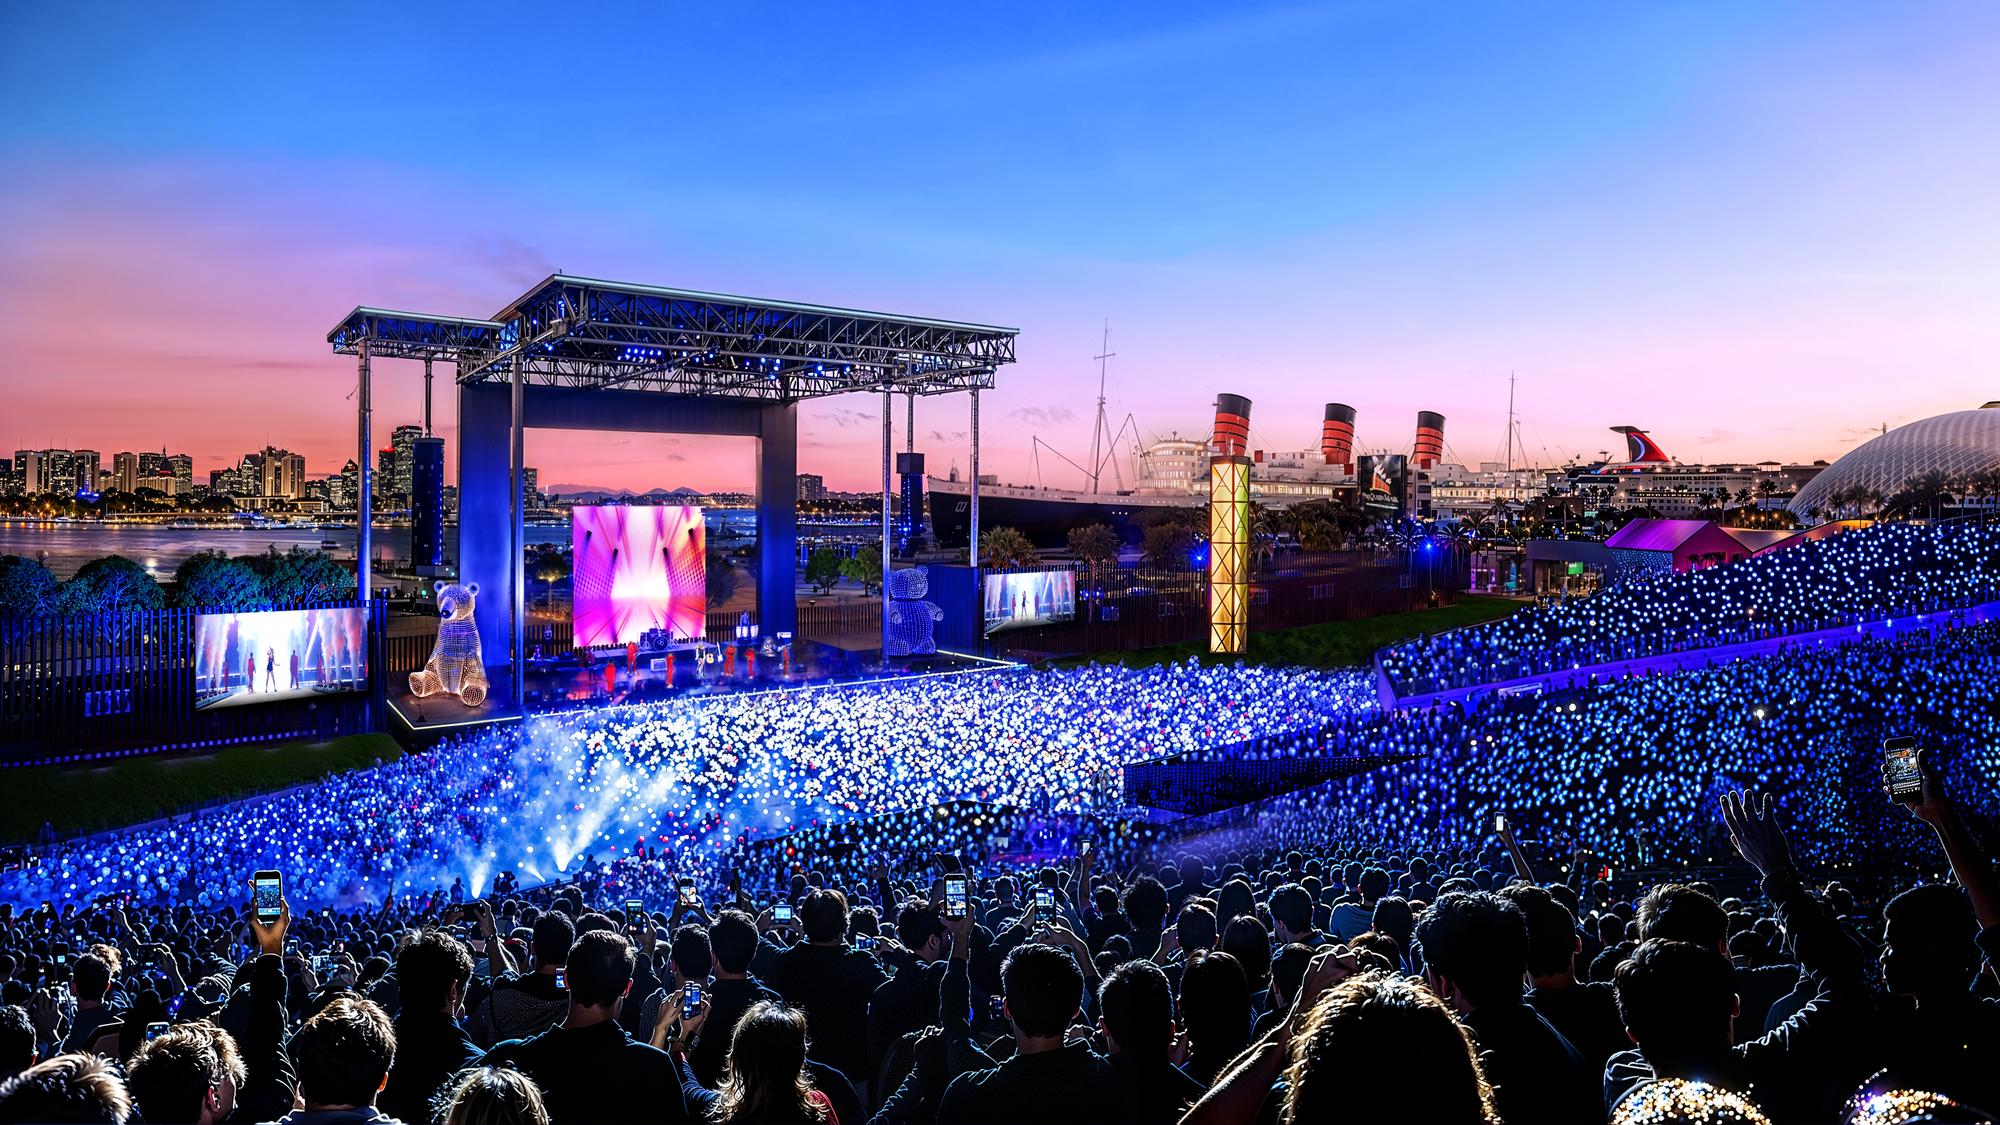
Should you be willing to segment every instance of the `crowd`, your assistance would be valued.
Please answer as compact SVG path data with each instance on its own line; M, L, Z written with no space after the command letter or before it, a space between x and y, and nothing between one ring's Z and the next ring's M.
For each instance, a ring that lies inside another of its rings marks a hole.
M1419 639L1382 650L1381 669L1400 696L1496 682L1575 666L1619 661L1902 616L1950 610L2000 598L2000 528L1986 526L1881 524L1682 574L1651 574L1635 577L1591 597L1524 609L1499 621Z
M263 915L246 900L204 908L103 902L0 912L0 1122L679 1122L1550 1122L1991 1120L1980 1109L2000 1104L2000 992L1990 962L2000 951L2000 886L1928 755L1921 792L1897 812L1935 834L1955 879L1885 893L1803 878L1788 837L1805 825L1751 794L1726 794L1721 807L1732 849L1757 877L1739 894L1699 882L1614 883L1536 871L1511 831L1484 847L1379 847L1327 838L1311 849L1209 842L1161 860L1090 849L1069 865L968 871L954 853L829 879L812 860L742 872L719 902L687 886L662 899L585 883L461 903L391 899L378 908Z

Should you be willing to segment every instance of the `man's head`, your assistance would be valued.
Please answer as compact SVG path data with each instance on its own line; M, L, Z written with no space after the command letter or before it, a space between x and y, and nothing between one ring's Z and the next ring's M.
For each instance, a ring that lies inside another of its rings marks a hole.
M1455 988L1468 1009L1520 1001L1527 955L1527 932L1522 914L1513 904L1488 892L1455 892L1442 896L1416 925L1415 940L1422 950L1428 973L1443 979L1445 991Z
M708 980L711 965L712 948L708 930L698 925L685 923L674 932L671 947L671 960L674 977L677 983Z
M1679 884L1664 884L1653 887L1639 902L1636 916L1641 940L1655 939L1700 944L1716 950L1726 957L1727 915L1714 897L1691 885Z
M1642 942L1630 958L1617 967L1613 985L1623 1025L1655 1068L1725 1050L1731 1043L1731 1021L1738 1009L1733 968L1728 958L1709 945L1653 938Z
M1043 1038L1060 1036L1078 1011L1084 982L1076 963L1068 952L1044 944L1022 944L1010 952L1001 967L1002 989L1007 1015L1020 1037Z
M473 971L473 958L465 945L447 932L427 928L416 933L397 953L395 963L400 1002L405 1010L431 1012L452 1010L462 1001L464 989Z
M576 938L576 930L569 917L558 911L544 911L536 920L533 927L533 946L537 966L564 966L570 949Z
M127 1066L127 1083L132 1097L148 1125L203 1125L225 1120L234 1109L237 1092L243 1085L247 1073L232 1036L214 1023L205 1020L175 1025L169 1031L143 1043Z
M717 916L709 931L709 940L715 967L719 971L733 975L741 975L747 972L756 951L758 938L754 920L741 911L728 910Z
M1513 904L1522 912L1527 930L1527 965L1530 977L1543 978L1574 972L1576 952L1579 946L1574 917L1547 889L1524 884L1513 884L1496 893Z
M1130 961L1118 965L1105 977L1098 993L1102 1025L1114 1049L1141 1059L1166 1059L1174 1033L1174 1002L1169 982L1161 970L1148 961Z
M837 891L813 889L798 902L797 915L808 942L819 945L844 940L848 927L848 907L844 897Z
M300 1089L308 1110L343 1106L356 1108L371 1105L385 1082L397 1048L392 1024L382 1009L370 1001L343 997L334 1000L306 1021L290 1042L290 1051L296 1066Z
M569 950L567 965L568 985L572 1004L588 1008L613 1009L630 988L637 959L630 943L622 936L610 931L598 930L580 935Z
M1301 884L1289 883L1280 886L1271 893L1269 907L1273 920L1285 930L1280 936L1287 941L1312 932L1313 898Z
M896 918L896 933L903 944L919 958L930 962L950 954L950 942L936 906L912 900L901 908Z
M0 1080L14 1075L34 1064L36 1052L36 1033L30 1016L25 1007L18 1004L0 1005Z
M1150 876L1142 876L1130 882L1121 895L1121 908L1135 930L1156 932L1161 929L1168 909L1168 898L1163 884Z
M70 1123L100 1123L104 1125L122 1125L130 1114L131 1102L126 1088L107 1060L97 1055L75 1053L60 1055L36 1065L0 1085L0 1122L65 1124Z
M1313 947L1297 943L1289 943L1282 947L1272 962L1270 988L1273 1009L1281 1006L1288 1007L1298 995L1306 971L1317 950Z
M1365 901L1372 902L1387 894L1390 886L1389 874L1384 869L1371 867L1364 870L1360 875L1357 886L1360 893Z
M1176 921L1176 933L1181 949L1191 954L1195 951L1214 949L1218 936L1215 914L1203 905L1191 904L1183 907Z
M1393 973L1369 972L1340 981L1311 1011L1304 1031L1290 1045L1282 1119L1294 1121L1494 1121L1490 1092L1469 1033L1447 1005L1413 979ZM1367 1075L1420 1074L1418 1082L1369 1081Z
M1978 926L1961 890L1943 885L1928 885L1910 889L1892 899L1885 908L1884 944L1880 956L1886 986L1895 994L1923 996L1964 993L1978 971L1981 957L1975 942Z
M82 1002L101 1002L110 983L112 972L110 964L93 952L79 958L74 966L70 988L76 999Z

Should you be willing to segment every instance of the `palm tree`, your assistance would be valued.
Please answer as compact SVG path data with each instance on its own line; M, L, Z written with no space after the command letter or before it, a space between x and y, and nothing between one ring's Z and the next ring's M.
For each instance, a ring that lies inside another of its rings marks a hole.
M986 556L983 565L995 569L1014 569L1035 565L1037 558L1031 541L1016 529L1005 526L993 528L980 536L980 551Z

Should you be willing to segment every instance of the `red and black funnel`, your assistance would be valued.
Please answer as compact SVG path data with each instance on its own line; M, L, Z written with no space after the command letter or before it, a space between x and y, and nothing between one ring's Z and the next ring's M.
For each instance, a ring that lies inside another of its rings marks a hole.
M1211 455L1216 456L1244 456L1248 448L1248 429L1251 400L1236 394L1219 394L1216 400L1214 433L1211 439Z
M1419 470L1427 470L1443 456L1443 431L1446 418L1441 414L1429 411L1420 411L1417 416L1417 426L1413 457Z
M1340 464L1349 475L1354 471L1352 447L1356 412L1353 407L1338 403L1328 403L1325 407L1321 446L1323 458L1327 465Z

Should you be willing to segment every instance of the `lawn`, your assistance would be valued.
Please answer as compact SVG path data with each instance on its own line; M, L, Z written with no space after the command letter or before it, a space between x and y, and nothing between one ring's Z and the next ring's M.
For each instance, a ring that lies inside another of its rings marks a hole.
M33 843L45 822L53 825L59 837L141 823L177 812L181 806L217 799L230 799L278 789L402 756L400 747L387 734L361 734L326 742L232 747L207 755L127 759L101 768L25 767L0 771L7 800L0 804L0 843Z
M1461 594L1457 605L1251 634L1249 651L1243 658L1247 663L1298 666L1326 669L1367 664L1379 647L1421 634L1430 634L1505 617L1528 603L1513 599ZM1076 667L1096 660L1101 663L1120 659L1128 667L1145 667L1196 656L1205 663L1232 662L1238 657L1208 654L1205 640L1145 649L1060 658L1048 662L1056 667Z

